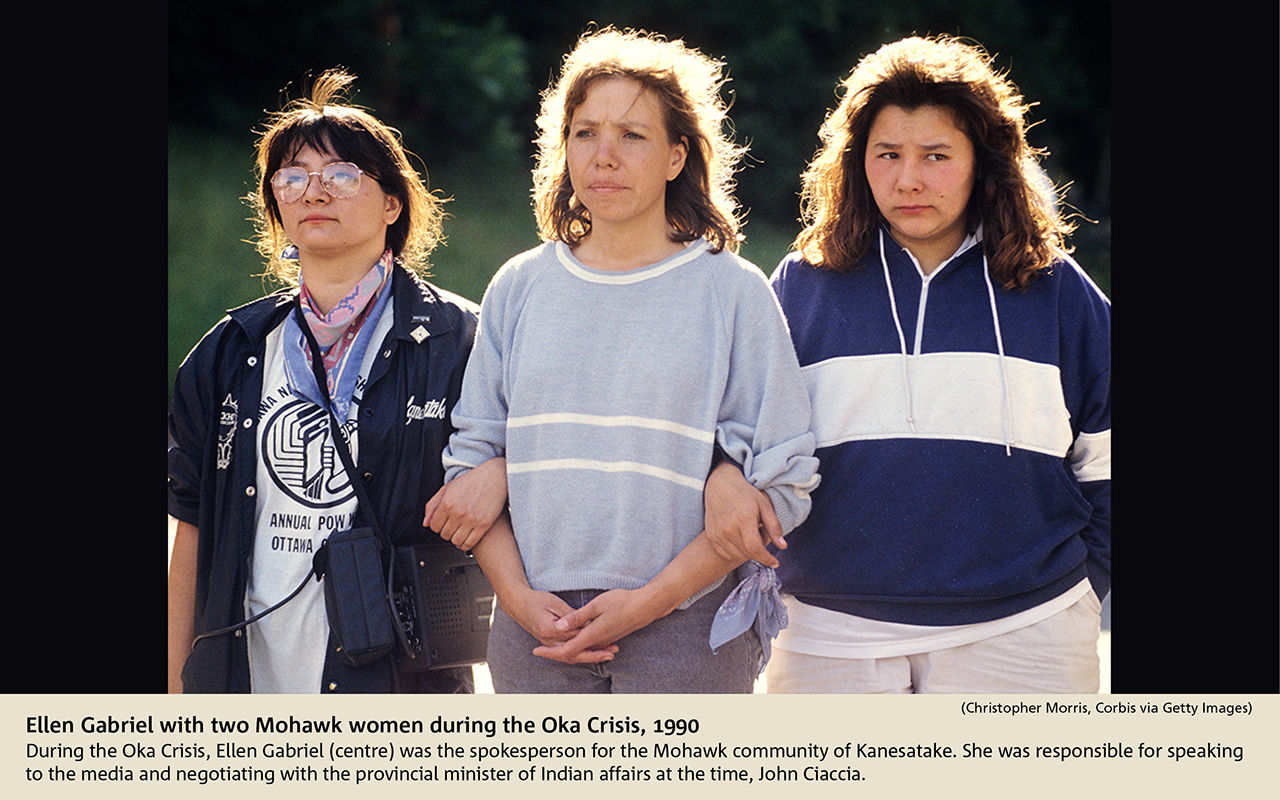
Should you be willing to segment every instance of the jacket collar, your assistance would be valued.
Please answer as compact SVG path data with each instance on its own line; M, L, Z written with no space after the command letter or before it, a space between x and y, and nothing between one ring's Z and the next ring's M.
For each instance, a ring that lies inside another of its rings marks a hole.
M280 290L264 297L228 311L228 315L233 322L240 326L250 341L256 344L261 342L284 318L296 303L298 292L297 287Z
M393 327L393 335L399 339L405 339L420 343L433 336L439 335L460 327L458 308L445 303L437 288L397 265L393 278L392 289L396 312Z

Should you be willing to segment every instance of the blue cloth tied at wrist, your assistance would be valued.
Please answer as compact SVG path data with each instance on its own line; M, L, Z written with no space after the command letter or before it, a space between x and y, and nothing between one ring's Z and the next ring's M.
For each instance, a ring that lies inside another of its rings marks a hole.
M771 654L771 642L789 622L786 609L780 595L781 584L775 569L763 566L754 561L748 561L737 570L741 579L719 608L711 626L710 646L714 653L720 647L754 626L762 647L762 653L756 674L762 673Z

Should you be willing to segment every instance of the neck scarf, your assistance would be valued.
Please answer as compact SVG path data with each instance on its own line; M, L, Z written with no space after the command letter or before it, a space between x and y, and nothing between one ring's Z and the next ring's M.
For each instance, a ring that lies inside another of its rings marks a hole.
M327 389L338 419L346 421L359 372L374 329L392 292L386 290L393 272L393 254L388 250L342 300L325 315L319 312L305 282L301 280L299 300L303 316L320 348L325 369ZM290 385L295 393L327 409L311 368L312 354L295 315L291 314L286 318L285 339L285 366ZM370 319L375 320L373 325L364 324Z

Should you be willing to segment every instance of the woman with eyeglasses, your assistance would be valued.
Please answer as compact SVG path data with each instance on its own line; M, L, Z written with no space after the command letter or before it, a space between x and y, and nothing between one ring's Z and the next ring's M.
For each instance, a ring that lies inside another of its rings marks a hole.
M257 147L257 188L249 198L257 214L258 246L273 276L291 287L231 311L196 345L179 370L170 412L169 513L178 520L169 580L169 690L192 692L472 692L470 668L398 674L389 658L356 668L339 659L329 628L321 582L309 580L296 597L242 630L201 638L202 634L232 627L278 603L306 579L317 548L334 531L368 525L370 511L397 546L424 540L420 510L444 480L439 456L451 431L447 413L457 399L478 316L476 305L436 288L419 277L442 229L440 203L410 164L397 132L342 98L354 77L334 70L316 79L309 98L296 101L272 118ZM329 407L342 424L359 476L347 474L330 438ZM306 332L320 348L326 386L319 386ZM360 480L373 509L362 508L353 489Z
M752 692L763 647L753 603L728 604L739 622L711 645L713 622L737 581L726 576L743 561L717 554L702 531L708 526L745 524L756 537L763 525L778 539L808 514L808 491L817 483L808 401L782 316L760 270L736 255L739 221L729 182L740 152L726 136L720 64L679 42L609 29L583 36L543 100L534 196L543 245L514 258L495 275L483 299L480 328L454 419L458 428L444 456L449 482L426 512L430 526L457 544L472 547L499 597L489 641L489 667L495 691L537 693ZM474 512L490 482L477 471L505 458L512 528L487 528L495 509ZM721 497L708 477L715 462L751 482L737 497ZM765 592L747 577L741 594L758 600Z

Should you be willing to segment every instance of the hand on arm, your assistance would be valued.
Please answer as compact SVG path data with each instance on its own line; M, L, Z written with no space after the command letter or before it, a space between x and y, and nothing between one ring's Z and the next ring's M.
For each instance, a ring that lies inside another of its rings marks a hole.
M561 627L557 624L574 610L555 594L532 589L528 583L509 519L503 514L475 547L473 553L492 586L503 610L542 644L542 648L553 647L573 638L578 632L578 626L572 624ZM571 663L595 663L612 659L616 646L578 648Z
M704 490L704 503L705 507L704 532L713 551L722 559L742 561L754 560L768 567L779 567L779 560L765 548L770 542L782 549L787 548L781 526L768 496L750 484L736 465L726 460L714 468L708 478Z
M183 687L181 675L183 667L191 651L194 636L195 593L197 554L199 532L195 525L178 521L171 555L168 579L168 661L167 684L169 693L182 693Z
M463 551L473 549L502 513L507 501L506 465L505 458L497 457L488 460L444 485L428 502L425 508L423 526L431 529Z

